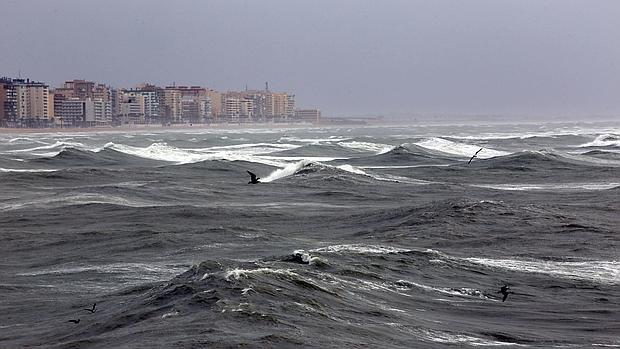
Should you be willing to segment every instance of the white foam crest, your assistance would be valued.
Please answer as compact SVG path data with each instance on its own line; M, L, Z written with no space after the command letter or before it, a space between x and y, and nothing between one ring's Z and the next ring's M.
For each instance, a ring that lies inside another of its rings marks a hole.
M154 143L144 148L112 143L109 148L128 154L144 158L170 162L179 163L190 163L199 161L203 159L203 155L194 153L190 151L170 146L165 143Z
M381 176L365 172L361 168L346 164L334 167L341 170L352 173L365 176L372 178L376 180L388 182L403 182L413 184L429 184L434 182L427 182L429 181L420 180L399 176L385 174ZM327 165L323 165L327 167L331 167L333 166Z
M301 147L300 145L287 144L277 143L246 143L242 144L223 146L216 146L205 148L200 149L196 149L196 151L213 152L219 152L225 150L232 150L246 152L250 154L264 154L293 149Z
M390 254L404 252L409 252L412 250L389 246L374 245L356 244L342 244L340 245L333 245L310 250L310 252L329 253L344 253L367 254Z
M282 162L285 161L301 161L303 160L311 162L328 162L336 160L343 160L348 158L321 157L317 156L275 156L263 155L259 158L273 160Z
M28 173L38 173L51 172L55 172L59 170L55 169L18 169L4 168L0 168L0 172L9 172Z
M620 261L605 261L595 260L591 261L569 262L534 260L493 259L483 258L465 258L464 260L474 263L490 267L505 269L518 272L546 274L558 277L573 279L593 281L610 284L620 284Z
M255 269L235 269L229 270L224 274L224 278L229 281L233 278L238 280L241 278L246 278L251 275L258 274L271 274L282 275L292 277L298 277L298 274L294 273L292 269L283 269L261 268Z
M353 141L348 142L339 142L338 145L347 148L359 151L366 152L372 152L376 154L382 154L387 152L393 149L395 147L390 145L377 143L367 142Z
M435 150L445 153L459 156L468 157L468 158L472 156L481 148L483 148L477 155L478 158L490 158L500 156L509 155L509 152L491 149L475 145L450 141L439 137L432 137L416 143L415 144L424 148Z
M526 345L515 343L489 340L469 335L427 329L413 329L412 332L423 340L437 343L476 346L526 346Z
M60 267L44 269L16 274L20 276L60 275L65 274L76 274L88 272L95 272L109 274L130 274L134 277L138 277L141 275L146 279L150 280L156 277L161 278L177 275L187 270L187 266L171 265L160 263L111 263L113 264L95 265L84 265Z
M345 137L331 136L327 138L302 138L285 136L283 137L282 137L278 140L279 142L284 141L290 141L294 142L307 143L317 145L322 143L341 142L351 139Z
M298 162L286 165L284 168L277 169L266 177L259 180L262 182L271 182L275 180L290 176L294 174L301 169L306 166L312 163L312 161L306 160L302 160Z
M67 206L79 204L110 204L131 207L147 207L164 206L168 204L160 202L152 202L143 200L129 199L117 196L94 193L80 193L80 194L61 196L51 196L36 200L31 199L26 202L11 203L0 205L0 211L8 211L20 209L28 207L34 207Z
M620 182L605 182L603 183L573 183L551 184L511 184L513 183L505 184L473 184L469 186L492 189L510 191L563 191L586 190L605 190L615 188L620 186Z
M285 162L271 158L256 156L248 152L226 151L210 152L203 149L183 149L170 146L165 143L154 143L144 148L136 147L121 144L109 143L103 147L108 148L131 155L154 160L170 162L177 164L185 164L211 160L244 161L265 164L271 166L283 166Z
M294 250L293 255L299 256L303 263L311 264L315 264L316 262L320 262L321 260L320 258L315 256L311 256L308 251L302 250Z
M41 150L49 150L59 148L62 152L66 147L70 147L80 149L85 149L84 144L77 142L56 141L54 144L50 144L31 148L23 149L8 150L7 153L26 153L33 152Z
M405 280L399 280L395 283L398 285L404 285L408 287L415 287L426 291L433 292L437 292L449 295L464 297L473 297L483 299L490 299L481 291L476 289L470 288L452 288L434 287Z
M338 168L344 171L356 174L372 177L371 175L360 169L351 165L346 164L344 165L340 165L335 167Z
M112 142L109 142L107 143L101 147L95 148L90 150L93 152L97 153L109 148L112 149L114 149L114 147L116 144Z
M179 311L175 310L174 311L166 313L161 316L162 319L166 319L167 318L179 316Z
M18 143L25 144L29 143L48 144L44 142L43 141L26 137L15 137L17 138L12 138L6 141L9 143Z
M614 134L603 134L596 137L593 141L579 145L578 147L606 147L611 146L620 147L620 135Z

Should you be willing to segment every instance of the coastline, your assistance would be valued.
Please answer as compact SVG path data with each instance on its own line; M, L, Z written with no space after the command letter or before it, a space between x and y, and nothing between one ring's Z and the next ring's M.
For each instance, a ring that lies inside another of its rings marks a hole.
M196 124L192 125L182 124L167 126L156 124L127 125L114 127L110 126L101 127L67 128L0 128L0 134L18 134L73 133L99 133L148 132L155 131L159 132L164 131L210 130L227 130L276 129L281 129L312 128L329 126L329 124L303 123L267 123L245 124L236 124L220 123L218 124Z

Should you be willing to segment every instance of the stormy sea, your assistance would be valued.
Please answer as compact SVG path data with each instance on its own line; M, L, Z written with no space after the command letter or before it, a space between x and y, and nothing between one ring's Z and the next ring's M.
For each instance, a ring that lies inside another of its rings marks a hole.
M146 129L120 132L4 133L0 137L0 348L522 348L620 348L620 125L614 122L482 125L348 126L333 127ZM248 170L260 177L258 184L249 184ZM499 290L508 285L506 301Z

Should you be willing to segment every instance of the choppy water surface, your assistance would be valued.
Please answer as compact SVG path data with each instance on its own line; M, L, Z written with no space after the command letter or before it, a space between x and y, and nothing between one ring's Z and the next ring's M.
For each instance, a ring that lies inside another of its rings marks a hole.
M0 135L0 347L101 348L215 348L219 347L400 348L484 347L575 348L620 347L620 127L616 124L550 124L546 125L370 127L261 130L206 130ZM506 283L514 291L503 304L498 289ZM262 177L263 184L248 185L247 169ZM98 310L92 314L83 310L96 301ZM468 164L469 157L482 147L478 157ZM79 325L66 321L81 318Z

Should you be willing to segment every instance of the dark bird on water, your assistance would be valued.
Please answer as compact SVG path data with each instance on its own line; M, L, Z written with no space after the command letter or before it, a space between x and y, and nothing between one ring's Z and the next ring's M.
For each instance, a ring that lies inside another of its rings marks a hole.
M507 299L507 298L509 294L513 293L515 292L511 292L507 290L510 288L506 285L505 285L501 287L501 289L496 293L502 293L503 295L502 303L503 302Z
M258 177L253 173L248 170L247 172L251 177L250 182L249 180L248 184L255 184L260 183L259 180L260 178Z
M95 313L96 311L96 303L94 303L92 307L93 308L87 309L82 309L88 311L91 313Z
M470 159L468 162L469 165L471 162L477 155L482 149L483 151L483 148L480 148Z
M79 317L78 319L72 319L67 321L73 323L75 324L78 324L80 321Z

